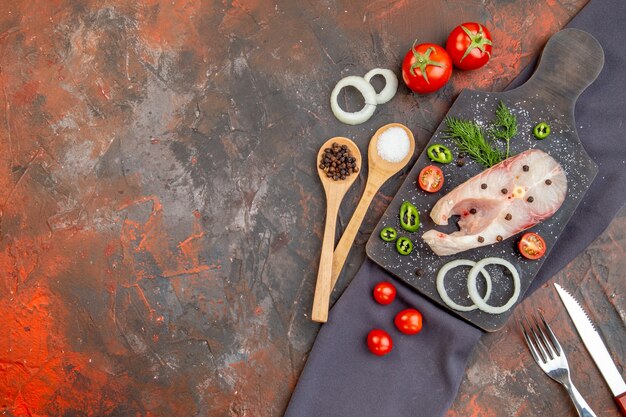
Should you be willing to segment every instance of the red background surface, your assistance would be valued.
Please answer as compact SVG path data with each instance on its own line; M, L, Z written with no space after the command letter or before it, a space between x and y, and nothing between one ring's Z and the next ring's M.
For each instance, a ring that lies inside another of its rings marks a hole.
M9 416L279 416L283 412L319 328L309 318L323 226L324 198L310 157L328 137L343 135L356 139L363 153L374 128L395 120L412 128L420 150L462 87L502 90L539 51L546 40L582 8L586 1L422 1L317 1L52 1L2 2L0 5L0 397L0 413ZM396 68L415 38L442 43L454 24L476 19L490 27L495 39L494 57L482 71L455 74L447 87L436 94L420 98L403 89L366 124L352 128L335 121L327 103L333 84L344 75L363 74L373 67ZM502 331L485 337L475 352L450 416L558 416L575 415L564 391L541 373L524 347L514 321ZM605 233L556 278L586 304L621 369L625 355L623 275L626 265L626 212L622 211ZM543 288L520 306L517 315L539 307L546 312L574 365L574 380L599 416L617 416L608 391L551 289ZM346 285L364 258L364 243L403 178L399 177L384 185L362 227L336 294ZM346 198L338 224L344 228L365 184L362 177Z

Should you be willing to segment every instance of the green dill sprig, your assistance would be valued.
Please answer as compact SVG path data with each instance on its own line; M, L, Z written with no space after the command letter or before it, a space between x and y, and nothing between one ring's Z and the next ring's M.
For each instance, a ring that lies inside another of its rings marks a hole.
M489 133L493 138L505 141L506 143L506 151L504 159L509 158L509 151L510 139L517 134L518 126L516 116L513 115L505 104L501 100L495 112L495 120L492 127L489 131Z
M445 119L447 127L445 133L446 137L455 140L459 150L466 153L477 162L488 168L502 161L503 157L502 153L491 145L491 141L486 138L482 128L474 122L449 116Z

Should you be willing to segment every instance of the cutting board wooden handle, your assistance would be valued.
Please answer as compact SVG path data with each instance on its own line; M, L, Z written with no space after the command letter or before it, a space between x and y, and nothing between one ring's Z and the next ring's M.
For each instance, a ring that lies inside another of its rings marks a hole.
M559 106L563 109L572 109L578 97L596 78L602 69L604 62L604 55L602 47L594 37L586 32L577 29L569 28L561 31L552 36L545 46L536 69L530 79L516 90L531 97L535 95Z

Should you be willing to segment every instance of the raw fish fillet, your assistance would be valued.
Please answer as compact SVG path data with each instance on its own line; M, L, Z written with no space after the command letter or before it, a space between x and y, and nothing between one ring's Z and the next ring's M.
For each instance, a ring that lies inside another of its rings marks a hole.
M561 207L567 192L567 178L560 164L542 150L531 149L510 158L488 169L457 187L438 201L429 215L437 225L447 225L450 218L456 215L460 216L459 225L460 230L448 235L433 229L424 233L423 239L438 256L451 255L474 248L500 242L552 216Z

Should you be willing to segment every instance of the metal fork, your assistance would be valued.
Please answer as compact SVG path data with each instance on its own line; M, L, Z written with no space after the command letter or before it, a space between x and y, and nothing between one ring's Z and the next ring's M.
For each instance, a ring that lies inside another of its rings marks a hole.
M573 384L570 377L570 372L567 360L564 352L561 346L549 325L547 323L540 311L538 312L542 326L534 315L532 318L534 325L529 322L528 318L524 317L528 330L521 320L519 322L529 349L534 359L543 371L551 378L564 386L571 398L580 417L597 417Z

